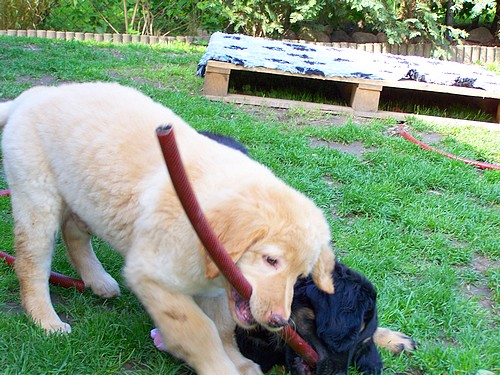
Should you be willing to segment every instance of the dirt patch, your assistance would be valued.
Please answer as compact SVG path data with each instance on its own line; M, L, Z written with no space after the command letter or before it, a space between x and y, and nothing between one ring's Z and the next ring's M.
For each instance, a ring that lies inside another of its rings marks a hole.
M433 132L423 132L413 131L410 129L405 129L407 132L416 138L427 144L435 144L439 143L442 139L443 135ZM383 132L384 135L391 136L399 136L399 126L394 126L389 128Z
M16 79L16 83L20 84L29 83L34 85L35 86L48 86L62 83L63 81L59 80L54 77L50 76L35 77L29 76L20 76Z
M473 266L479 273L484 274L489 270L493 269L498 268L500 267L500 262L497 262L490 260L483 256L479 255L475 255L472 261Z
M472 260L472 270L479 275L477 283L472 284L466 283L464 291L465 295L471 298L477 299L478 303L484 308L492 312L496 308L495 303L493 300L493 294L487 283L487 274L488 270L497 269L500 267L500 262L492 261L481 255L475 254Z
M443 137L441 134L435 133L418 133L417 136L419 136L424 143L431 144L436 144L440 142Z
M124 59L124 56L122 52L116 49L107 49L106 51L110 53L115 59L122 60Z
M129 79L135 83L141 85L147 85L154 88L161 89L165 89L169 87L164 85L159 81L155 81L147 79L134 77L123 77ZM175 90L177 90L177 88L175 87L169 86Z
M358 158L362 158L365 153L376 150L376 148L372 147L365 147L363 143L357 141L349 143L331 142L315 138L311 138L308 144L312 147L326 147L330 149L334 149L344 153L346 153L357 156Z
M491 290L487 287L483 285L478 285L480 286L468 284L466 286L466 290L465 294L478 299L478 303L483 307L487 309L493 309L494 305L492 299L492 295Z
M314 126L321 127L342 126L352 119L354 119L350 114L341 114L310 110L303 110L296 108L274 108L262 106L256 106L245 104L240 104L238 108L252 116L256 117L262 121L268 122L268 121L284 123L296 127ZM362 124L370 122L372 120L366 118L356 117L354 122Z
M331 175L328 174L323 176L324 181L331 187L340 187L344 184L343 183L339 182L333 180Z
M26 50L34 51L36 52L41 50L42 48L40 46L33 44L26 44L22 47Z
M147 370L148 368L149 367L145 364L139 362L133 361L127 361L129 362L124 363L121 368L123 370L126 372L133 372L141 370Z
M24 314L24 310L20 304L16 302L7 302L3 305L0 305L0 313Z

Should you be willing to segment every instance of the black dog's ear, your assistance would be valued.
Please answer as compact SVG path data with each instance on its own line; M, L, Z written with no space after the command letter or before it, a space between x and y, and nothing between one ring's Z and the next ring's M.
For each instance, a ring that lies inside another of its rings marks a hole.
M312 284L308 287L306 292L316 314L317 335L327 344L329 348L339 353L349 350L358 343L360 333L364 329L366 324L376 318L376 293L370 282L357 274L349 275L344 274L340 278L339 275L334 275L335 285L335 293L331 295L325 293L316 288ZM353 279L349 276L353 276L357 279L353 281ZM372 335L376 328L375 322L375 329L369 334Z

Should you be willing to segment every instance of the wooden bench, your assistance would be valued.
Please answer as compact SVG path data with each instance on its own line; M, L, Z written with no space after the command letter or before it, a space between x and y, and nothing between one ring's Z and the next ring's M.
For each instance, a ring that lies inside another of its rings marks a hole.
M427 92L465 97L478 101L482 108L492 114L500 123L500 93L493 92L472 88L440 85L407 80L399 81L374 80L358 78L298 74L286 72L280 70L257 67L247 67L219 61L209 60L206 65L204 89L205 96L212 99L229 99L228 101L261 104L277 102L272 98L258 98L245 95L235 95L229 93L229 83L232 71L242 71L292 77L315 79L337 83L342 83L343 91L352 110L356 112L375 113L379 111L381 92L386 88L408 90L408 93ZM326 104L319 107L328 107Z

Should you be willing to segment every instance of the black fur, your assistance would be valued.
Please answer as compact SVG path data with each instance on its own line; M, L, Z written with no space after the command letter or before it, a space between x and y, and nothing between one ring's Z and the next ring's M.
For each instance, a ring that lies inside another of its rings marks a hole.
M337 263L333 273L336 292L332 295L326 294L316 287L311 278L301 279L296 283L294 298L292 305L292 318L296 330L318 353L319 359L315 373L319 375L347 374L349 365L355 366L362 374L380 374L382 369L382 360L373 341L373 337L378 325L376 305L376 292L373 286L366 278L342 264ZM259 364L265 373L275 365L284 364L293 375L304 375L314 373L295 352L283 342L277 339L275 335L262 329L248 331L238 328L236 332L237 341L242 354Z
M240 151L246 155L248 155L248 151L247 150L243 145L234 139L230 137L223 135L210 132L206 131L199 131L199 133L217 142L237 150Z

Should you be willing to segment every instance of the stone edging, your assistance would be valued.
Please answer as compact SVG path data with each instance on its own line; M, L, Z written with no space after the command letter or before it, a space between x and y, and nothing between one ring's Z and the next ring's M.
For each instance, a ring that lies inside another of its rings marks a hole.
M168 36L153 36L141 35L104 33L104 34L47 30L0 30L0 35L43 38L62 40L94 41L99 42L126 43L159 44L157 43L170 43L176 41L188 43L208 43L210 37L208 36L197 37L191 36L178 36L174 37Z

